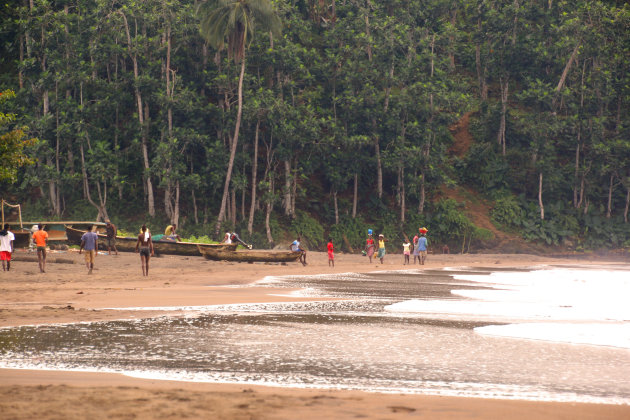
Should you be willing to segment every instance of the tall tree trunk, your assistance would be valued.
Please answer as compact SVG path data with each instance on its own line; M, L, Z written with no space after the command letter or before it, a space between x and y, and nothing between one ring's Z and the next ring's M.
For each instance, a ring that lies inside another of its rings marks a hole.
M284 213L287 217L291 215L291 202L292 180L291 167L291 163L288 159L283 161L284 166L285 178L285 184L283 190L283 201Z
M178 226L179 226L179 218L180 204L179 206L180 198L180 181L178 180L176 181L175 190L175 202L173 215L172 219L172 223Z
M353 194L353 198L352 215L352 219L356 218L358 201L358 173L354 173Z
M197 225L199 224L198 213L198 208L196 200L195 192L194 188L192 189L191 190L191 197L193 208L193 215L196 226Z
M478 42L475 45L475 51L476 69L479 87L480 98L485 101L487 99L488 89L485 74L485 66L482 71L481 52L481 46ZM479 18L477 26L480 33L482 29L481 17Z
M540 212L540 219L544 221L544 207L542 199L543 176L543 175L542 171L541 173L540 171L539 176L539 177L538 199Z
M564 86L567 77L570 69L573 63L581 45L581 40L579 40L576 45L564 68L562 75L556 88L556 94L560 92ZM557 95L555 96L552 102L552 106L555 108L557 101Z
M339 224L339 214L338 205L337 192L334 188L332 191L335 217L335 224Z
M234 186L231 189L231 217L231 221L233 226L236 226L237 218L237 207L236 190Z
M627 192L626 199L624 214L624 222L627 223L628 223L628 215L630 207L630 184L627 188Z
M96 208L98 212L97 217L97 221L105 220L109 218L105 206L107 197L106 194L106 187L104 198L97 180L98 193L99 195L100 205L94 202L91 196L90 188L87 171L85 160L84 146L81 143L80 148L81 164L84 193L90 204Z
M607 205L607 211L606 218L610 219L612 214L612 198L614 186L614 174L611 174L609 180L609 187Z
M272 235L270 225L270 217L273 207L273 202L269 199L266 204L265 224L267 240L270 245L273 245L274 241ZM270 197L272 196L274 188L274 182L271 173L267 176L269 176L269 183L268 192Z
M419 203L418 212L423 215L425 203L425 194L426 196L425 187L425 173L424 168L422 168L421 173L419 199Z
M574 172L573 202L574 208L578 208L578 193L579 171L579 166L581 143L581 127L578 127L577 142L575 157Z
M400 170L400 219L402 224L406 223L405 222L406 204L406 197L404 177L404 167L401 167Z
M296 217L296 199L297 195L298 175L297 177L298 169L298 155L294 156L293 165L292 187L291 204L291 217L294 218Z
M501 95L502 103L500 125L499 130L497 136L498 143L502 150L502 155L505 156L506 154L506 118L508 97L509 81L509 76L505 76L500 78L501 90Z
M151 217L155 216L155 206L154 195L151 178L149 174L150 164L148 153L148 121L145 122L145 115L147 120L149 112L148 108L148 104L145 103L143 108L143 102L142 95L139 89L139 74L137 54L133 51L135 50L132 44L129 26L126 16L121 10L118 11L123 19L127 40L128 48L128 52L133 65L134 81L134 92L136 100L139 124L141 131L141 142L145 176L145 185L147 197L148 212Z
M225 181L220 210L215 228L215 237L217 237L221 229L221 226L225 216L226 204L230 184L234 161L241 123L243 103L243 83L245 68L245 55L243 50L242 57L238 88L238 106L236 124L230 155ZM243 49L245 44L243 42Z
M256 125L254 143L254 153L252 165L252 178L251 201L249 214L248 227L248 233L251 235L253 232L253 226L256 204L257 180L258 156L258 143L259 137L260 119L258 119Z

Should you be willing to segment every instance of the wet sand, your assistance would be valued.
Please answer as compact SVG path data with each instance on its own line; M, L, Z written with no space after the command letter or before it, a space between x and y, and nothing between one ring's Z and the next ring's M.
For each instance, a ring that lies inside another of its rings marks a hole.
M192 383L136 379L114 374L0 369L0 417L10 419L51 418L210 418L233 419L351 418L496 419L615 419L630 418L630 406L517 401L368 393L361 392L290 389L242 385ZM295 262L287 265L245 264L206 261L199 257L166 256L151 259L150 277L142 277L138 254L98 255L94 274L88 276L82 257L75 252L50 253L50 256L75 263L50 263L45 274L40 274L36 262L14 261L12 272L0 272L0 326L124 319L154 316L165 312L107 310L102 308L186 306L238 303L251 303L300 300L300 298L274 295L275 290L267 288L231 288L222 286L247 284L269 275L308 275L324 273L363 272L412 268L436 268L448 266L519 267L541 264L561 264L572 265L589 261L561 260L527 255L429 255L426 266L402 266L403 255L387 255L385 265L368 264L367 256L336 254L336 268L328 267L326 253L309 253L306 268ZM17 258L28 254L17 252Z

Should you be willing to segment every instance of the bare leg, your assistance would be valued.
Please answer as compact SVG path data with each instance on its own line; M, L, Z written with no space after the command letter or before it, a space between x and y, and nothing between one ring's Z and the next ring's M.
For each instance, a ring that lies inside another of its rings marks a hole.
M143 276L146 276L147 257L141 254L141 256L140 254L141 260L142 270Z
M37 251L39 268L41 273L45 273L46 252L45 250L40 250L38 249Z
M146 256L146 274L144 275L148 276L149 270L149 264L150 256Z
M2 260L2 265L3 271L6 271L5 264L5 260Z

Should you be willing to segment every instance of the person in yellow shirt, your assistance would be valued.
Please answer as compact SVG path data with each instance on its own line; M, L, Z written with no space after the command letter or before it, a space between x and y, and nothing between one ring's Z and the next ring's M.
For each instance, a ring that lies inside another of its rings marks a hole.
M165 230L164 237L164 239L175 241L181 241L181 238L176 233L176 228L177 228L176 224L171 224L173 225L168 225Z
M38 263L41 273L45 273L46 257L46 249L48 237L48 233L44 231L42 223L38 224L38 229L33 235L33 243L34 241L37 248Z
M379 234L378 247L378 253L377 255L380 260L381 264L384 264L384 258L386 253L385 242L389 241L385 238L383 234Z

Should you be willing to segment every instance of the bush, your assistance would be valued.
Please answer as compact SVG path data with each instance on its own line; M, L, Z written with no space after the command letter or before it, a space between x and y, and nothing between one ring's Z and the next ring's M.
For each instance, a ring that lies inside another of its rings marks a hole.
M326 243L324 240L324 230L320 223L305 212L297 210L296 217L291 224L291 230L297 235L301 235L302 241L309 245L310 249L323 249Z
M343 236L346 237L350 246L354 251L359 250L364 248L365 241L367 234L368 225L364 222L362 218L353 218L349 216L344 216L340 219L340 223L331 226L329 234L335 244L335 248L347 251L349 250Z
M516 197L510 195L498 199L495 204L490 213L493 221L500 225L510 227L521 226L524 212L521 208Z

